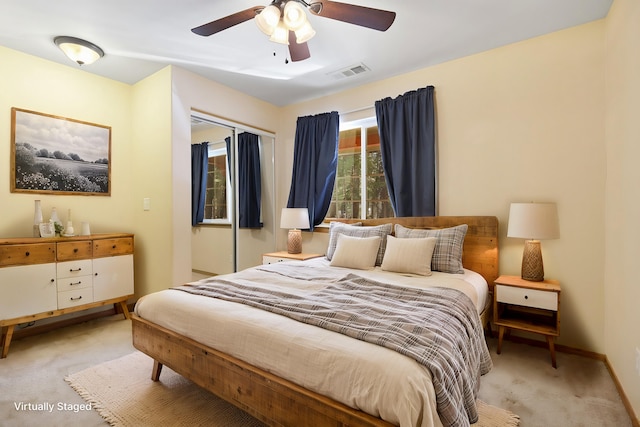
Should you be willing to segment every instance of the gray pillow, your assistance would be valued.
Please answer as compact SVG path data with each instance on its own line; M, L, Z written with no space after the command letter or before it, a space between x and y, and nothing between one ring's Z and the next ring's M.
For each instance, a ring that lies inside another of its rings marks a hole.
M393 225L391 223L377 226L362 226L354 224L346 224L334 221L330 223L329 238L329 244L326 256L330 262L336 249L339 234L344 234L353 237L365 237L380 236L380 245L376 259L376 265L381 266L386 246L386 241L387 235L391 234Z
M453 227L440 229L411 229L395 224L395 236L398 238L415 238L436 237L437 240L431 260L431 270L450 273L464 274L462 262L463 244L466 233L469 225L465 224Z

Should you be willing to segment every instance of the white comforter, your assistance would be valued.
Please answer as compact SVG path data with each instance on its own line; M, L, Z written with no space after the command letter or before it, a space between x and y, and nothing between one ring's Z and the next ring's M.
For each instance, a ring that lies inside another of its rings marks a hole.
M141 317L287 379L304 387L402 427L426 426L442 426L436 410L435 394L429 371L412 359L385 348L244 305L169 289L142 297L135 306L135 313ZM363 271L333 267L322 257L304 262L288 262L256 267L234 274L235 278L253 286L280 287L290 293L302 293L318 288L312 277L322 277L337 281L349 272L383 282L413 287L444 286L460 290L469 296L480 312L487 298L487 283L476 273L467 270L464 275L437 273L427 277L386 272L378 269Z

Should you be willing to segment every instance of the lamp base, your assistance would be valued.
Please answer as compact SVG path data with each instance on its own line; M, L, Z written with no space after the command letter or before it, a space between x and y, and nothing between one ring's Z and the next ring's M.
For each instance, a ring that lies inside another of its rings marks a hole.
M302 252L302 235L300 229L292 229L288 231L287 249L288 253L293 254L298 254Z
M541 251L541 245L539 240L526 240L523 253L521 275L522 279L530 281L544 281L544 274L543 261Z

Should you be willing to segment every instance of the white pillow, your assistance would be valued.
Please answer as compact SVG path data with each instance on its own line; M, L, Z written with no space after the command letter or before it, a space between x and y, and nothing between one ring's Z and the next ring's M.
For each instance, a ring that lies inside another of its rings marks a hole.
M344 267L356 269L372 269L375 265L379 247L380 247L381 238L379 236L363 237L354 237L343 234L337 235L337 244L330 263L331 266Z
M354 237L363 237L380 236L381 240L376 260L376 265L381 265L386 245L386 236L392 233L393 227L391 223L374 226L361 226L361 222L353 224L349 224L333 221L330 223L329 238L329 244L326 255L326 258L331 261L336 248L338 237L339 235L343 234Z
M415 238L398 238L391 236L387 236L387 244L381 268L383 270L404 273L409 273L427 276L431 275L431 265L432 257L437 240L437 237Z

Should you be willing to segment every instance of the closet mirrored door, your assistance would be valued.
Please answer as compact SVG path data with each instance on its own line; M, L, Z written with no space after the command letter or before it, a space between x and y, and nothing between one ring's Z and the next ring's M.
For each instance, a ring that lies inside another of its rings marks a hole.
M260 263L262 253L271 251L275 246L274 135L268 132L239 125L198 112L192 112L192 202L192 270L198 275L224 274L244 269ZM200 163L206 163L206 177L197 173ZM202 210L196 215L198 209Z

